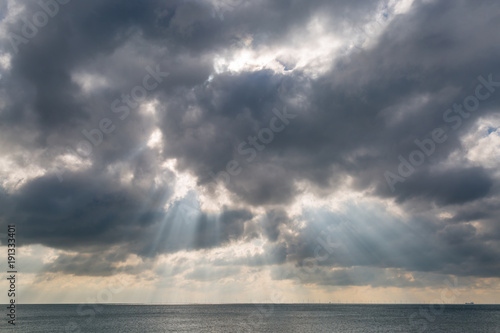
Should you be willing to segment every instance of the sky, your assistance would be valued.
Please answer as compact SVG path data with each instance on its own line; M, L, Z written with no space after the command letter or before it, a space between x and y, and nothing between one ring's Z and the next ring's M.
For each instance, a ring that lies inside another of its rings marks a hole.
M7 254L7 225L16 225L19 303L179 303L324 302L497 303L500 298L500 9L500 2L492 0L251 0L70 0L0 0L0 252ZM4 275L7 255L0 264Z

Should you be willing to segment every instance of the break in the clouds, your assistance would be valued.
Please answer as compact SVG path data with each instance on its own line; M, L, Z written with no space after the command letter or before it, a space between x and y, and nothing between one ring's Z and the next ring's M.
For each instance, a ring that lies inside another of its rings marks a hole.
M162 295L172 288L189 291L185 299L193 301L251 300L251 285L283 286L301 295L327 290L326 299L346 297L342 291L370 287L375 298L383 287L400 297L400 291L433 288L452 275L479 293L498 289L500 246L500 129L500 4L489 0L462 0L306 1L284 0L101 1L59 0L27 1L1 0L0 9L0 229L16 223L26 262L37 263L26 269L34 284L29 290L36 296L54 287L50 281L72 275L76 281L125 275L132 279L128 290L143 282ZM119 300L136 301L133 291L123 292ZM81 300L81 292L73 292L68 299ZM67 300L58 294L53 301ZM285 293L282 300L294 299Z

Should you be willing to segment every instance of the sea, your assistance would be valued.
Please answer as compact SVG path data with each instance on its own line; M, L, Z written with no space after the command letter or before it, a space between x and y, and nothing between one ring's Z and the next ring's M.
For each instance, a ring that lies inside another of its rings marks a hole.
M500 305L459 305L357 304L225 304L203 305L146 305L61 304L57 305L17 305L15 313L15 326L8 324L8 316L4 315L0 328L0 332L27 332L31 333L76 332L208 332L213 333L264 332L281 333L304 332L359 332L364 333L387 332L472 332L476 333L487 332L500 333ZM4 313L8 311L4 305Z

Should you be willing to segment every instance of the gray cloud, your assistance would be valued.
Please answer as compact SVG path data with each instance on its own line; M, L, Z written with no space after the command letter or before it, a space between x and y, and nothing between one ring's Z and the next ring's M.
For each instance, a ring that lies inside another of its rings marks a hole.
M496 92L454 132L443 119L443 112L474 92L480 75L500 81L498 2L463 0L415 1L409 13L394 15L384 1L250 1L224 15L224 20L212 16L212 7L204 1L104 1L70 2L11 57L9 69L2 69L0 84L0 153L10 162L10 172L33 165L49 172L23 180L14 189L0 188L0 224L17 223L24 243L82 252L77 257L62 256L46 269L77 274L105 275L130 253L149 259L161 253L212 248L264 236L266 254L242 259L233 265L302 265L305 258L313 258L320 231L333 232L335 251L318 266L346 268L313 281L340 285L369 283L350 278L348 272L363 267L389 268L468 276L499 277L500 271L494 257L498 257L500 233L498 225L498 180L493 169L480 165L449 163L455 154L466 154L462 141L481 117L497 114L500 100ZM313 75L298 66L294 54L282 54L278 60L286 71L274 71L268 68L218 73L214 69L214 58L246 46L257 52L308 42L305 32L312 17L326 17L324 32L338 32L339 38L347 36L352 28L366 24L379 8L390 22L379 38L353 51L345 45L327 61L328 69ZM353 224L341 224L334 212L303 212L304 228L286 214L287 207L303 193L302 182L318 198L337 191L348 182L351 189L374 199L391 200L412 216L403 221L369 214L370 207L348 213ZM175 160L177 169L193 176L201 189L214 190L211 173L218 174L234 158L243 171L225 184L231 202L217 214L202 211L194 193L182 199L174 198L176 175L160 166L167 160ZM406 157L416 148L414 140L426 138L440 126L449 138L393 193L383 177L385 171L397 172L399 155ZM81 131L98 128L101 118L109 118L117 128L81 162L89 165L76 171L67 168L60 183L54 170L70 145L73 150L84 137ZM146 66L157 66L170 75L155 89L149 92L145 102L155 102L155 113L132 107L126 120L112 110L112 103L131 91L148 73ZM238 146L267 126L274 115L273 108L298 116L262 150L238 151ZM26 9L12 22L1 21L7 31L19 33L23 17L30 18L41 7L25 0ZM146 145L157 127L161 133L161 150ZM94 261L96 253L116 247L116 256ZM427 215L429 208L448 210L449 218ZM8 37L0 40L1 52L13 52ZM390 285L411 285L407 280L387 277ZM192 272L192 279L201 279L203 272ZM3 4L3 18L11 15ZM266 211L265 216L257 216L256 210ZM372 280L380 281L385 277L376 275ZM479 222L484 230L470 223Z

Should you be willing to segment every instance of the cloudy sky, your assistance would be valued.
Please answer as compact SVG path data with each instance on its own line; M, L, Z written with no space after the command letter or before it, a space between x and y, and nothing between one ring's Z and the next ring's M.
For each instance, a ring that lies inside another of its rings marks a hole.
M0 0L0 234L1 250L6 253L7 224L17 225L20 303L83 302L237 302L430 302L447 297L447 302L495 303L500 295L500 4L493 0L178 0L47 0L41 1Z

